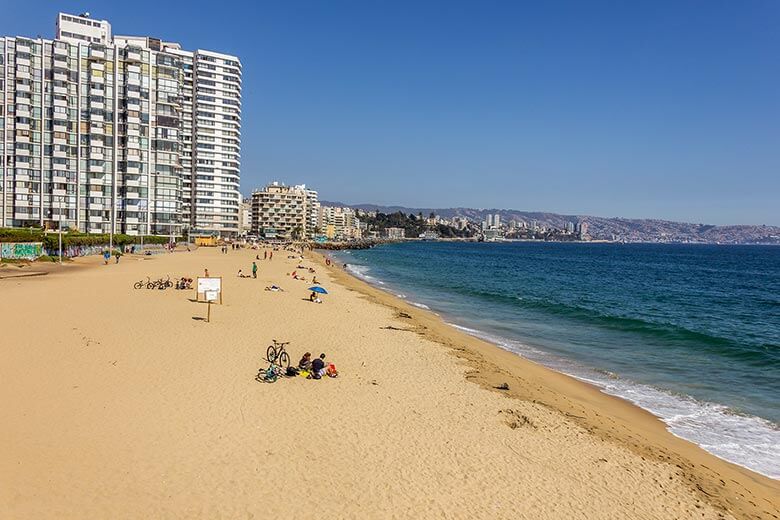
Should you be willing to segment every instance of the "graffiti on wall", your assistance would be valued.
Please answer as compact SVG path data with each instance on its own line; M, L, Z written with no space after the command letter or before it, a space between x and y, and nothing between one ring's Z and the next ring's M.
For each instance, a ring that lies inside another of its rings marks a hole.
M35 242L37 243L4 243L0 244L0 258L11 259L36 259L43 254L43 243Z

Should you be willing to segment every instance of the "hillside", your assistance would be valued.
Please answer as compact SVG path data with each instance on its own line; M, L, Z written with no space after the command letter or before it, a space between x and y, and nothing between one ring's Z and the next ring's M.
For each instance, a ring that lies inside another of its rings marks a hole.
M737 244L780 244L780 227L761 225L730 225L722 226L688 223L654 219L631 219L616 217L603 217L587 215L569 215L545 212L535 212L501 209L447 208L412 208L400 206L383 206L372 204L345 204L337 202L320 201L325 206L345 206L366 211L375 211L388 214L400 211L406 214L416 214L421 213L427 217L431 212L448 220L454 217L464 217L475 222L482 222L488 214L499 214L502 222L508 223L513 220L530 224L535 221L541 226L561 229L569 222L588 222L590 236L597 240L616 240L632 242L683 242Z

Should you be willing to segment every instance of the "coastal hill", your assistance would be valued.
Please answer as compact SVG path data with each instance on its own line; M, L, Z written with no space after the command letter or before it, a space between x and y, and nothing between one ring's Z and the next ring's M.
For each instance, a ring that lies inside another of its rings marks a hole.
M373 204L345 204L338 202L320 201L325 206L343 206L366 211L375 211L389 214L399 212L416 215L420 213L427 216L432 213L446 219L457 217L466 218L474 222L483 222L488 214L499 214L502 222L507 223L511 221L524 222L530 226L535 220L538 226L561 229L568 223L588 222L588 233L595 240L614 240L632 242L651 242L745 244L780 244L780 227L761 225L727 225L723 226L678 222L656 219L632 219L616 217L603 217L587 215L569 215L545 212L535 212L501 209L449 208L412 208L400 206L384 206Z

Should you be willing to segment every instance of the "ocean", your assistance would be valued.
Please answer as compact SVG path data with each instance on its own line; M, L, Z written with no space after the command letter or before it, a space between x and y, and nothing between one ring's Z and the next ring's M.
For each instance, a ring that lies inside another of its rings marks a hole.
M452 325L541 364L599 386L605 392L624 398L661 417L672 433L696 443L714 455L780 480L780 247L634 244L409 242L331 254L356 275L420 307L433 310Z

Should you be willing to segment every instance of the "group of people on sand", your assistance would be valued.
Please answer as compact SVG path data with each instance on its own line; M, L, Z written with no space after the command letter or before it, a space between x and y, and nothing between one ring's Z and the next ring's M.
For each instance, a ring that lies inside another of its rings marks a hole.
M272 260L273 258L273 249L269 252L268 250L264 250L263 260ZM256 255L256 260L261 260L259 255L260 254Z
M322 352L318 358L312 359L312 355L310 352L306 352L299 362L298 367L299 373L313 379L320 379L325 376L332 377L338 377L338 372L334 364L325 361L326 355Z

